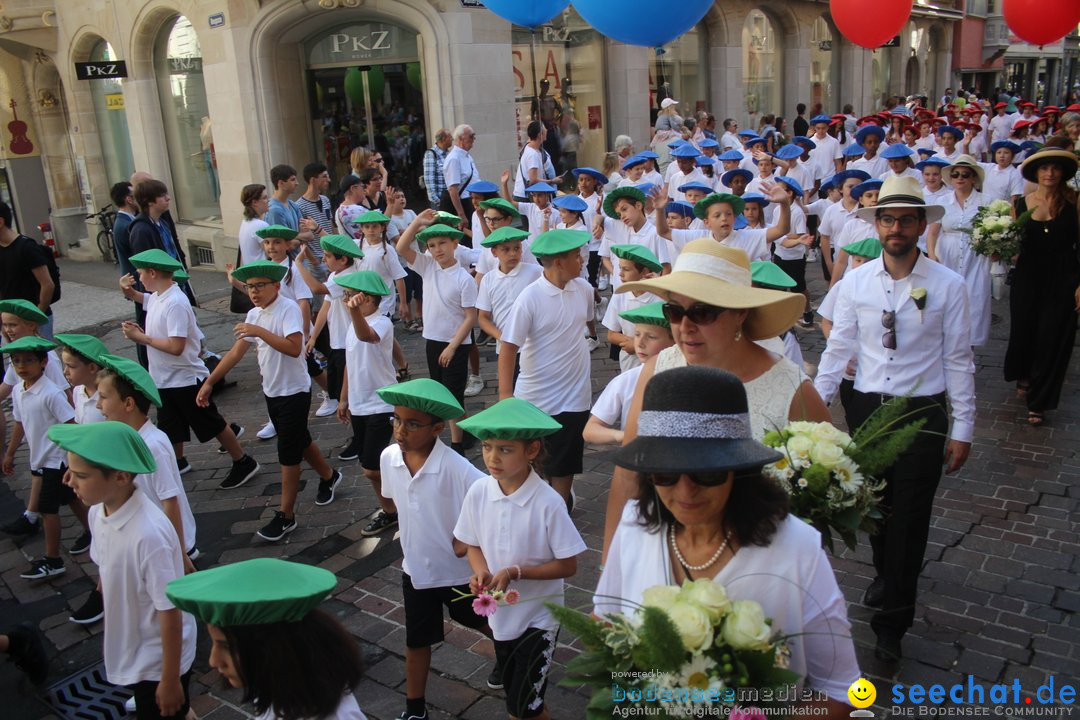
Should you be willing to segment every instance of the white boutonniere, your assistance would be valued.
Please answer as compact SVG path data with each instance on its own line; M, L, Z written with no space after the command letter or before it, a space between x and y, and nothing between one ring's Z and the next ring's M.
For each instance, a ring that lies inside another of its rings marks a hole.
M915 305L920 313L920 324L923 319L923 312L925 308L927 299L927 292L924 287L911 288L910 295Z

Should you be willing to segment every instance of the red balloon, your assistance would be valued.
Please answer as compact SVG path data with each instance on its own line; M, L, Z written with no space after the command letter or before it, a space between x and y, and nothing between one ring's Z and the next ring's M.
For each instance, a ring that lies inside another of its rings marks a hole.
M1003 14L1008 27L1021 39L1034 45L1044 45L1057 42L1080 24L1080 4L1075 0L1003 0Z
M832 18L841 34L853 43L868 49L875 49L880 47L899 33L908 20L912 10L913 0L830 0L830 9Z

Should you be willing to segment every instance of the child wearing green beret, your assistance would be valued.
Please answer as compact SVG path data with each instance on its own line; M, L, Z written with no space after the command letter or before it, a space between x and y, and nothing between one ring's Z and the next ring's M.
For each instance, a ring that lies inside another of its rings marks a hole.
M136 476L156 471L156 463L141 435L125 423L104 421L87 425L55 425L48 430L48 438L66 452L69 471L66 482L90 508L89 517L94 539L89 555L99 568L104 607L103 651L106 677L111 684L128 686L134 693L137 718L179 720L188 715L188 685L196 649L196 628L193 616L182 612L165 596L167 583L184 576L184 554L175 530L163 512L148 500L136 482Z
M208 662L231 687L243 690L242 702L253 704L261 720L366 720L353 694L363 675L362 658L356 641L336 618L317 607L335 587L337 578L329 571L308 565L269 558L259 558L214 568L171 581L166 588L166 596L178 607L205 622L212 644Z
M473 612L467 603L453 601L467 591L471 573L464 546L452 537L467 491L483 475L466 458L448 448L439 438L447 422L464 414L461 404L443 384L423 377L377 390L378 396L392 407L393 442L380 456L381 493L397 507L403 552L402 581L405 616L406 708L402 720L425 720L427 716L425 695L433 645L444 641L443 608L461 625L490 634L486 620ZM487 681L490 687L502 687L497 672Z
M620 372L626 372L641 364L635 350L635 324L620 317L622 311L633 310L657 301L658 297L646 291L631 291L633 292L615 293L611 296L602 321L603 325L608 329L608 341L613 351L613 358L619 360ZM610 249L612 255L617 259L620 284L658 276L663 268L654 254L643 245L613 245Z
M774 243L783 239L789 234L791 225L790 198L782 183L775 183L768 190L767 196L771 202L776 204L778 214L775 223L770 227L759 229L744 228L740 230L735 229L736 218L742 213L746 205L741 197L725 193L716 193L706 196L694 206L695 215L704 221L708 235L721 244L742 249L751 261L769 259L771 255L769 248ZM671 241L674 246L674 255L678 255L688 242L703 237L701 230L673 230L668 227L665 214L657 212L655 216L656 230L659 236Z
M577 556L588 549L570 517L562 496L543 480L534 468L543 454L542 439L562 429L555 420L530 403L510 397L462 422L464 428L482 440L484 462L490 474L474 483L466 495L453 533L456 540L465 544L472 575L468 584L473 595L488 591L511 592L516 601L498 609L489 618L510 718L549 718L543 702L547 672L552 664L558 626L544 602L563 603L564 580L577 572Z
M99 357L107 353L105 346L95 337L84 334L57 333L54 340L60 343L64 377L72 387L72 397L76 423L81 424L100 421L104 418L97 406L97 374L102 368Z
M479 277L477 303L479 325L489 336L495 339L497 352L500 346L502 331L508 321L511 309L518 296L543 273L543 269L538 263L525 261L524 249L529 234L519 229L505 226L492 231L483 241L484 250L496 259L498 267ZM514 375L515 381L520 367L516 366Z
M407 275L402 265L397 249L388 243L388 235L390 218L382 213L372 210L361 215L358 220L362 235L360 246L363 256L359 264L359 269L374 271L380 276L391 292L380 299L379 310L392 319L396 306L398 315L402 318L408 318L409 312L405 283ZM398 380L408 379L409 367L402 348L395 338L393 342L394 364L400 370Z
M663 268L661 274L670 272L672 256L668 249L668 245L657 232L658 227L649 222L646 209L648 199L642 191L635 187L618 187L604 198L603 207L605 217L597 216L597 222L602 223L603 235L601 246L598 252L604 268L610 276L613 290L619 286L618 273L610 249L612 245L638 244L647 247L659 260ZM660 213L664 212L665 205L660 203Z

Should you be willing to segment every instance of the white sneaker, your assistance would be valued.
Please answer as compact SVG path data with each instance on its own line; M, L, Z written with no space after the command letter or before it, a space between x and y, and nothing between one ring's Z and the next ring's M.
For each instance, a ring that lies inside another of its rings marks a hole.
M134 695L125 701L124 705L126 714L132 714L132 715L136 713L136 705Z
M466 387L464 391L464 396L471 397L478 395L484 388L486 384L482 376L469 374Z
M326 417L335 414L337 410L338 401L331 398L324 392L321 392L322 401L315 413L316 417Z
M276 429L272 421L268 421L257 433L257 437L262 440L267 440L276 437L277 433Z
M602 274L598 277L597 284L597 290L603 291L607 289L609 285L609 280L607 274Z
M587 344L590 354L600 347L600 343L598 339L590 337L591 338L587 338Z

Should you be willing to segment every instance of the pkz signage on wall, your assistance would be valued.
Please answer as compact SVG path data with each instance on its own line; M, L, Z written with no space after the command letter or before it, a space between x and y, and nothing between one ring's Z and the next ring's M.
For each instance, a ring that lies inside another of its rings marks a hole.
M308 67L346 63L357 61L376 61L415 60L418 56L416 33L388 23L355 23L335 30L308 43Z
M74 63L76 72L77 79L84 80L109 79L127 78L127 73L125 61L112 61L80 62Z

